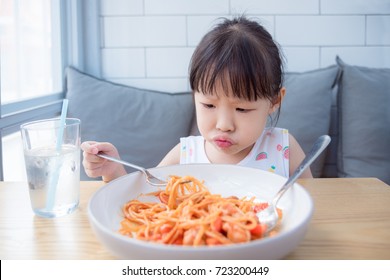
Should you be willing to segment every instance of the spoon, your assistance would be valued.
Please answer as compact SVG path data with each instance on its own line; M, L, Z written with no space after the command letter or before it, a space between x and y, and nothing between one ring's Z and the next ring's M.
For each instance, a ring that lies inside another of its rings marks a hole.
M268 207L261 211L257 213L257 217L259 218L259 222L266 225L266 232L271 231L276 225L278 221L279 217L276 208L277 204L286 191L291 187L300 176L306 168L310 166L312 163L330 143L331 139L328 135L324 135L319 137L313 145L311 150L294 172L288 179L285 183L277 193L273 199L271 203L269 203Z
M97 156L106 159L110 161L115 162L131 167L140 171L146 176L146 180L150 185L157 186L163 186L167 185L167 182L160 179L159 179L151 174L148 170L140 166L124 161L120 159L109 156L103 153L98 153Z

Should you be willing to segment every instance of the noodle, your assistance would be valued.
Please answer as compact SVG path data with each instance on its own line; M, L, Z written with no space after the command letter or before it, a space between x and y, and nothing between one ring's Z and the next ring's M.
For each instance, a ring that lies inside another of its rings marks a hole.
M255 203L254 198L250 199L233 197L224 198L218 194L211 194L202 182L191 176L180 177L172 176L164 190L154 194L162 201L158 203L142 202L136 199L130 201L123 206L124 218L121 222L120 234L142 240L168 244L197 246L202 245L217 245L247 242L262 238L267 227L259 223L256 213L267 207L267 203Z

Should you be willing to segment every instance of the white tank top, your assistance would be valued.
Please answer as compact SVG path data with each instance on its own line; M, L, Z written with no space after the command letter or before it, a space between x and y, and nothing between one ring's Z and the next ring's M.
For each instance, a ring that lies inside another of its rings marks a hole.
M288 130L280 128L266 128L255 144L251 151L238 165L257 168L275 173L287 177L289 176L289 135ZM205 151L205 139L201 136L188 136L180 139L180 164L199 163L210 163Z

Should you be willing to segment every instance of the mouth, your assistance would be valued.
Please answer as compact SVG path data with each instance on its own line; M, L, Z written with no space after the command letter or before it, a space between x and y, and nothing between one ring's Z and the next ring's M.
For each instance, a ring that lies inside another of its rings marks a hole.
M229 139L223 138L216 138L215 137L214 142L219 148L228 148L232 146L233 145L233 141Z

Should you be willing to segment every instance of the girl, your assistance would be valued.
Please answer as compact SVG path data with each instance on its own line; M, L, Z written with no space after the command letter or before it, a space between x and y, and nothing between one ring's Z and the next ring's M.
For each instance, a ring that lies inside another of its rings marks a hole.
M196 111L197 123L201 136L192 136L180 139L180 143L170 151L158 166L192 163L216 163L235 164L254 167L271 171L286 177L290 175L304 158L304 153L295 139L287 130L274 127L266 128L267 119L274 113L278 117L285 90L282 86L282 60L278 47L268 32L259 23L240 17L229 20L225 20L204 36L192 56L190 68L190 84L193 91ZM83 163L87 176L96 177L102 176L103 180L107 182L126 174L124 167L96 156L99 151L115 157L119 157L117 150L112 144L88 141L81 144L84 158ZM301 177L312 177L311 172L308 168Z

